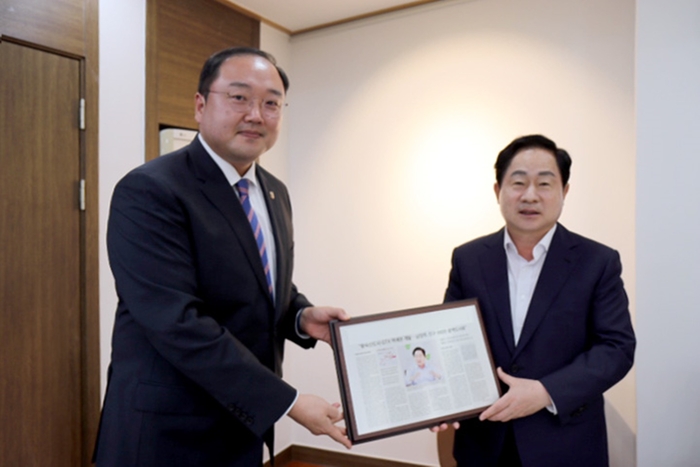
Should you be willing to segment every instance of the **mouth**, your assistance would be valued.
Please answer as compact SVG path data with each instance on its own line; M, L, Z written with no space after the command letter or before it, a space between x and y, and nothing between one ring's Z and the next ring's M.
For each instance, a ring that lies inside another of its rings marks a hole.
M261 138L264 136L261 132L253 130L239 130L237 134L244 137L250 139L254 139Z
M531 209L521 209L519 212L519 214L530 217L533 216L539 215L540 214L539 211Z

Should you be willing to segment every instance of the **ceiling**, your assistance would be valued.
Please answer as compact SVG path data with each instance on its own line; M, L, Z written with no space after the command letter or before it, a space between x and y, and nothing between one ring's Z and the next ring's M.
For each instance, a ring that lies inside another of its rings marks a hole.
M375 15L443 0L347 0L343 1L333 0L223 0L229 3L235 8L268 24L290 34L296 34Z

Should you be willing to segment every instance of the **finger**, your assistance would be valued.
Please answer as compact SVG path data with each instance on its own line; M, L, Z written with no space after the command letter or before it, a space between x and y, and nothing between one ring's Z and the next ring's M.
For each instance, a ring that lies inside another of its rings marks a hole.
M509 410L505 410L503 411L502 411L490 418L490 421L499 422L507 422L514 418L513 413Z
M499 399L482 413L479 417L480 421L488 420L492 420L492 417L500 412L507 406L507 402L503 402L503 397Z
M336 407L334 403L326 412L326 414L331 423L334 424L338 422L339 421L343 420L343 412Z
M336 426L332 426L328 433L330 437L339 443L343 445L348 449L350 449L352 445L350 441L342 430Z
M498 377L506 384L510 386L513 380L513 378L509 375L503 371L501 367L498 367L497 370Z
M340 320L345 321L350 319L351 317L344 309L340 309L340 312L337 317Z
M437 433L443 431L447 429L447 424L444 423L439 425L431 427L430 430L431 431L435 433Z
M343 321L347 321L350 317L349 315L344 309L335 307L329 307L327 310L327 314L329 319L337 319Z
M336 408L329 406L326 411L326 416L327 414L328 419L333 420L337 419L340 413L340 411Z
M490 421L494 422L499 421L503 421L502 416L503 418L503 411L499 411L501 412L491 412L487 413L487 412L482 413L480 417L479 417L481 421Z
M482 414L483 418L480 417L482 421L487 420L496 422L497 421L509 421L512 417L512 405L509 400L504 400L501 398Z
M342 412L339 412L336 417L334 417L330 419L333 424L338 423L336 422L342 421L344 417Z

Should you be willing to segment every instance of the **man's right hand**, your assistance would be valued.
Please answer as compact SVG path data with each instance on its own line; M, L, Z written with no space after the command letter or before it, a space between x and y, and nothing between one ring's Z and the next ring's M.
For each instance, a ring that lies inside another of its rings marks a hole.
M314 395L306 394L299 394L297 400L291 409L288 414L293 420L305 427L314 435L319 435L323 434L327 435L347 448L350 449L352 445L346 434L346 429L334 425L343 419L343 415L339 404L330 404L322 398Z

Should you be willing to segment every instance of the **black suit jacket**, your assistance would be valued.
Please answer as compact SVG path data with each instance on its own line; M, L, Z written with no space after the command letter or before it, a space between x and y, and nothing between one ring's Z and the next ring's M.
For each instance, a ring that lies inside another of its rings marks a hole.
M603 392L623 378L633 364L635 340L628 309L628 300L623 287L619 254L610 248L571 232L558 224L536 285L518 345L514 344L510 304L506 253L503 245L504 230L472 241L455 249L445 301L452 301L469 298L478 298L495 363L513 376L541 380L559 411L556 417L544 409L535 414L511 422L523 466L604 467L608 464ZM462 422L455 436L454 455L461 466L494 466L503 443L507 424L470 419Z
M292 284L293 238L290 200L285 185L259 166L256 175L264 193L274 233L277 257L276 304L270 297L255 240L241 204L221 171L196 138L189 146L145 164L126 175L116 186L111 205L107 237L108 253L119 299L112 343L112 356L96 454L98 466L258 466L261 458L262 437L293 402L296 391L281 379L284 338L292 339L306 348L315 345L314 339L299 339L294 329L296 312L311 303Z

